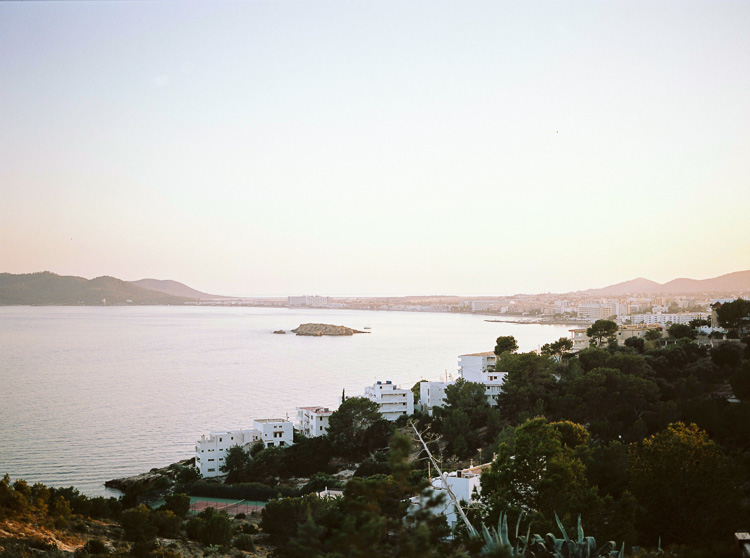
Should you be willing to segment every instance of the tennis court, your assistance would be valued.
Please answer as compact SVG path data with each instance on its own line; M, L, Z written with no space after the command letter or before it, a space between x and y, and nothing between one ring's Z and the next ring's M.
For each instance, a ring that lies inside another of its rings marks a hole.
M227 499L191 496L190 512L195 513L199 513L209 507L213 507L216 511L222 511L230 515L236 515L240 513L250 514L255 511L259 511L265 506L265 502L254 501L250 500L235 500Z

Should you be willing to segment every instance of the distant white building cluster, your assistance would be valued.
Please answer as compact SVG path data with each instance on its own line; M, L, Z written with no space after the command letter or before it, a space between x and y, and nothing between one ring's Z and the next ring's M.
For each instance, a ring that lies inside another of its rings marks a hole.
M196 466L202 477L215 477L224 473L220 470L225 463L227 451L235 445L248 449L255 443L263 442L266 447L280 447L293 445L294 425L287 419L262 419L253 421L253 429L239 429L211 432L196 442L195 449ZM492 351L458 356L458 375L467 381L480 383L485 386L487 399L490 405L495 406L507 373L495 371L496 358ZM414 394L411 389L396 385L390 380L378 380L373 385L365 387L363 397L376 403L384 419L394 421L400 417L412 415L415 411ZM334 411L330 407L315 406L297 407L297 429L307 437L318 437L327 434L330 418ZM456 381L420 382L420 409L432 415L433 408L445 406L445 389Z
M328 296L313 296L306 295L302 296L288 296L288 306L293 307L329 307L330 303Z

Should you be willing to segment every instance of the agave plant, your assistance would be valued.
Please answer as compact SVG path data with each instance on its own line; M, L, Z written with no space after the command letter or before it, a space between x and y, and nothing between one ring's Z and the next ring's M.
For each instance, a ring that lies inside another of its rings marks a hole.
M624 558L624 542L619 552L614 541L609 541L599 548L594 537L586 537L582 528L580 515L578 516L576 541L570 538L556 513L555 518L563 537L559 539L550 533L543 539L536 534L532 545L537 549L543 544L545 550L554 558Z
M510 540L507 522L507 513L502 512L500 516L497 528L488 528L482 525L482 533L485 543L481 550L481 556L492 557L502 556L512 558L624 558L624 542L618 552L614 541L610 541L598 548L595 538L590 536L585 536L579 514L577 528L577 538L572 541L556 513L555 518L562 535L559 539L550 533L543 537L537 534L530 535L530 526L525 536L518 533L523 514L519 515L515 530L514 543Z
M482 533L485 543L481 550L481 555L489 557L500 556L506 556L509 558L524 558L529 556L529 552L528 545L529 535L519 537L518 533L523 514L519 515L516 525L515 534L515 545L510 541L507 521L507 513L501 511L497 528L488 528L482 524Z

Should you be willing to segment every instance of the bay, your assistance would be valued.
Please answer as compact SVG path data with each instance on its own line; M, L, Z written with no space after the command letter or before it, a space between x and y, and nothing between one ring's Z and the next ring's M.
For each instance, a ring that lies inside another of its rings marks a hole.
M296 406L320 405L335 406L343 390L350 396L359 395L376 380L391 380L408 388L421 379L438 379L447 375L457 376L457 355L492 350L499 335L514 335L523 352L568 335L568 326L487 322L482 315L405 312L375 312L348 310L189 306L185 307L0 307L0 474L55 486L74 486L89 496L117 494L103 487L104 480L136 474L191 457L195 440L211 430L250 426L254 418L288 417L294 421ZM309 321L359 328L371 326L370 333L344 337L303 337L272 334L277 329L289 330Z

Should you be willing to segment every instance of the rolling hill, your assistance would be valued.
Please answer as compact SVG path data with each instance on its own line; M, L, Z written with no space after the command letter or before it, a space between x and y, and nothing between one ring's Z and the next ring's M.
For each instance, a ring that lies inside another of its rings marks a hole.
M105 276L89 280L74 276L62 276L49 272L18 274L0 273L0 305L102 305L106 299L106 304L169 305L180 305L192 300L192 297L180 297L142 288L116 278Z
M750 270L726 274L714 278L699 280L684 278L680 278L661 284L643 278L639 278L597 289L591 289L579 292L587 294L617 296L628 294L673 294L711 292L731 292L750 291Z
M208 294L196 290L182 283L171 280L161 280L148 278L135 281L130 281L129 283L138 287L167 294L174 296L203 300L217 300L231 298L225 296Z

